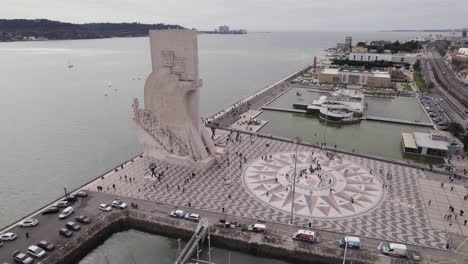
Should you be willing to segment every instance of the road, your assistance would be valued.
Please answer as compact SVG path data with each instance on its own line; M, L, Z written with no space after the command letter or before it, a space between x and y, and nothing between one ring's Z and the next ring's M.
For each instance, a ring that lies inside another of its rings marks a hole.
M429 62L434 60L431 58L432 54L427 54L426 58L422 60L422 64L424 79L430 81L434 84L434 88L431 89L432 97L439 102L440 107L444 109L445 114L453 121L457 122L463 125L463 126L467 125L468 115L464 112L468 109L458 100L443 87L441 85L437 80L434 75L435 68L433 67L434 63Z
M74 206L75 212L67 220L59 220L57 214L47 215L39 215L33 216L41 222L38 226L29 228L15 227L9 231L17 233L18 237L15 241L5 242L3 247L0 248L0 263L6 262L13 264L11 254L14 250L19 249L23 252L26 252L27 247L36 243L42 240L46 240L60 246L67 242L70 239L59 236L58 231L68 221L70 221L79 215L84 214L94 220L100 214L107 214L98 210L98 205L103 202L108 203L115 199L121 199L128 204L133 202L138 204L139 210L156 215L168 217L168 213L176 208L175 206L151 201L128 198L101 192L89 192L89 197L80 199ZM227 221L252 224L258 221L251 219L235 216L229 214L229 208L226 208L226 214L185 207L176 207L179 209L190 212L198 213L209 220L210 224L218 223L220 219L226 219ZM456 254L450 251L438 250L438 249L409 246L409 249L415 250L421 253L425 259L432 258L443 258L454 261L453 263L461 263L461 255ZM268 232L288 236L290 236L301 227L290 225L268 222L266 223ZM322 231L319 244L324 247L336 248L339 240L343 238L343 234L332 232ZM383 260L388 258L379 254L377 247L381 240L366 238L362 238L362 251L381 256ZM82 230L74 234L74 237L80 233L87 226L81 225ZM25 232L29 232L30 237L26 239ZM459 258L460 262L456 262Z
M461 103L457 107L460 112L461 116L466 116L465 110L467 110L468 102L468 86L457 78L451 69L444 63L443 59L438 52L431 48L429 48L428 60L435 78L439 81L439 85L452 95L454 96L455 101Z

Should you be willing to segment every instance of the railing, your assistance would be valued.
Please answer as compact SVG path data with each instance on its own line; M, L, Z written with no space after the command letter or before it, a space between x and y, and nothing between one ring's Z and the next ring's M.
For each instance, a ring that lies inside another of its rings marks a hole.
M198 250L198 245L201 239L203 241L204 239L207 235L209 226L208 221L206 218L202 218L197 227L196 231L177 258L175 262L175 264L184 264L190 259L193 254L194 250Z

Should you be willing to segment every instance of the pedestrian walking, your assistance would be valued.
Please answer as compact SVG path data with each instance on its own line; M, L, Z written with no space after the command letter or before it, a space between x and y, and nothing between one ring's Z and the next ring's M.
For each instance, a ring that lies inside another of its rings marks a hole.
M431 203L431 200L429 200L428 204L430 207Z
M27 239L28 238L30 237L28 232L25 233Z

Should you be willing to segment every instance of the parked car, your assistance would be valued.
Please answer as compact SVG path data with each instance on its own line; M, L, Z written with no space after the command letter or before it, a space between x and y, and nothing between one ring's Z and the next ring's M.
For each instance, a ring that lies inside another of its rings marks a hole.
M62 228L59 230L59 234L63 236L68 238L73 236L73 231L70 230L66 228Z
M50 207L46 209L43 211L42 212L43 215L50 214L54 214L59 212L60 210L60 208L55 206L51 206L53 207Z
M12 232L8 232L0 235L0 240L7 241L11 241L16 239L17 238L17 234Z
M112 207L111 206L104 203L99 205L99 210L103 210L102 211L108 212L112 210Z
M340 240L339 242L339 246L342 248L346 247L347 245L347 248L355 249L359 250L361 247L360 239L359 237L351 236L346 236L345 238Z
M40 240L42 241L38 242L37 246L45 250L46 251L52 251L56 248L54 244L46 241L44 240Z
M264 224L260 224L256 223L258 224L250 225L248 228L248 230L256 233L266 233L266 225Z
M91 219L88 217L84 215L79 215L81 216L78 216L74 219L77 221L84 224L88 224L91 223Z
M403 257L407 257L408 254L406 245L402 244L394 243L385 243L381 242L378 248L383 254L391 256Z
M71 203L75 203L78 199L75 195L69 195L65 197L62 201L67 201Z
M182 210L175 210L171 212L170 215L171 216L177 218L184 218L185 214L186 213Z
M56 207L61 208L65 208L70 206L72 204L68 201L63 200L58 202L55 205Z
M21 264L29 264L33 262L33 259L24 253L20 252L19 250L15 250L12 254L12 256L15 262Z
M120 209L125 209L127 208L127 204L119 200L114 200L112 203L112 207L114 207Z
M308 230L299 230L293 234L293 240L306 242L313 243L317 241L318 237L320 234L320 232Z
M192 213L188 213L185 215L185 219L196 222L199 222L200 220L200 215L198 214Z
M20 223L20 227L33 227L38 225L39 224L39 220L38 220L34 218L29 218L31 219L24 220L24 221Z
M28 246L27 253L30 255L37 258L41 258L45 256L46 252L42 249L35 245L31 245L29 248Z
M61 213L59 216L59 219L64 219L71 215L74 211L73 207L69 206L70 207L65 208Z
M66 228L71 230L74 231L79 231L80 229L80 225L75 222L71 221L70 221L66 223Z
M84 191L80 191L75 194L76 197L80 197L83 198L88 196L88 194Z

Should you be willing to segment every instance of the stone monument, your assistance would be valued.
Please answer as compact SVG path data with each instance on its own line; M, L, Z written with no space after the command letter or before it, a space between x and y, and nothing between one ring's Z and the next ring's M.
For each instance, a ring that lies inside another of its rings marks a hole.
M152 72L147 79L144 88L144 107L140 108L138 99L134 99L133 107L138 139L143 146L146 154L155 158L180 165L195 167L203 170L208 168L215 163L215 147L211 138L200 117L199 100L202 81L199 77L198 58L197 31L191 30L151 30L149 36L150 40L152 67Z

